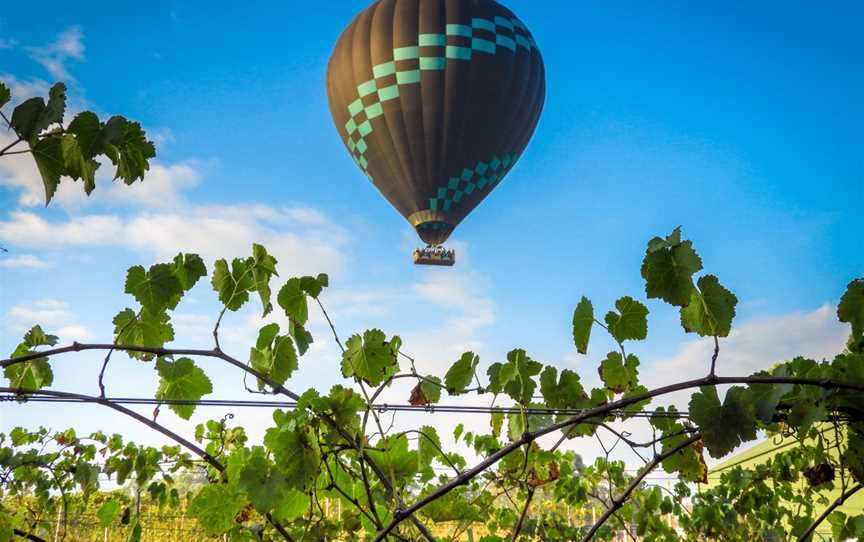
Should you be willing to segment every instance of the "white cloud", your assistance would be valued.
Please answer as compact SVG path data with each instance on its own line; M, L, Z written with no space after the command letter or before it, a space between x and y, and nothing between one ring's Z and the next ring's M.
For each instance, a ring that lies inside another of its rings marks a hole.
M50 263L34 255L24 254L25 255L12 256L0 255L0 268L21 269L44 269L52 266Z
M726 339L721 339L717 370L720 376L746 376L798 356L804 356L818 360L831 358L844 349L850 328L837 320L835 309L827 303L816 310L755 319L739 324ZM708 373L713 347L713 339L698 339L684 342L674 356L645 364L642 371L644 383L650 388L704 376ZM693 389L657 401L663 403L674 402L681 408L685 408Z
M66 65L69 60L83 61L85 49L83 32L79 27L73 26L60 33L55 41L44 46L38 47L27 47L26 49L31 58L43 66L54 79L60 81L74 81L68 70Z
M12 49L16 47L17 47L17 41L13 39L10 39L0 38L0 50L5 49Z
M58 335L62 342L80 341L89 339L93 336L87 328L77 323L75 315L70 309L69 304L63 301L52 299L42 299L11 307L6 314L6 319L9 327L20 334L37 324L43 326L46 332Z
M50 221L30 211L12 211L7 221L0 221L0 241L20 247L61 248L84 246L126 247L159 259L171 258L179 251L198 253L210 262L218 258L248 256L254 242L263 243L280 262L280 267L294 274L325 272L338 275L343 272L345 259L342 248L348 237L341 227L328 222L314 228L292 219L293 208L283 210L265 206L231 206L191 206L183 212L143 212L127 217L116 215L79 215L66 220Z

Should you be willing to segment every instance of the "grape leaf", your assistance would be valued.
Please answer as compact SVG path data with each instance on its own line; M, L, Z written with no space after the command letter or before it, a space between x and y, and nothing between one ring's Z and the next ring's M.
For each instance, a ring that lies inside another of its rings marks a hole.
M146 135L138 122L131 122L120 116L114 116L107 121L103 129L103 151L117 168L114 179L121 179L128 185L138 180L143 180L145 173L149 168L148 160L155 157L155 148L151 142L146 140Z
M49 92L49 98L47 104L41 110L33 128L32 136L36 136L53 124L62 124L65 111L66 101L66 84L57 82L53 85Z
M53 372L47 358L37 358L32 360L8 366L4 370L4 375L9 381L9 387L36 390L49 386L53 383Z
M86 158L81 150L79 142L73 134L65 134L60 137L61 145L61 151L64 169L63 174L75 180L84 180L85 193L89 195L95 187L95 173L99 167L99 163L91 158Z
M409 401L410 405L421 406L437 403L440 399L442 386L440 378L431 375L426 377L418 383L412 391Z
M220 259L215 262L211 282L214 289L218 294L221 302L228 310L237 311L248 301L249 296L248 292L255 287L253 276L246 261L242 259L233 259L230 271L226 260Z
M698 290L693 290L690 305L681 309L681 323L686 332L694 332L704 337L708 336L727 337L730 332L732 322L735 316L735 308L737 304L737 297L721 285L715 275L705 275L698 280Z
M219 535L226 532L234 526L234 519L240 512L246 504L244 498L224 485L216 484L208 484L190 501L187 510L188 515L197 519L201 528L209 535Z
M560 379L557 379L557 369L548 365L543 371L540 378L541 392L548 407L555 408L582 408L586 407L589 399L581 383L580 375L567 369L561 371Z
M189 358L181 358L174 361L160 357L156 363L156 368L160 377L160 383L155 396L158 400L183 400L196 401L213 391L212 384L210 380L202 370ZM188 420L197 408L195 404L173 404L169 407L181 418Z
M199 280L207 274L206 266L200 256L196 254L186 254L180 253L173 259L173 273L178 280L183 290L188 291L192 289ZM177 306L175 301L171 306Z
M720 458L731 452L742 443L756 438L756 423L755 410L746 388L736 386L729 389L721 406L715 386L706 386L690 398L690 419L701 429L704 441L710 455L715 458Z
M849 283L849 284L839 304L837 313L840 321L851 324L853 338L860 341L864 335L864 279L857 279Z
M479 363L479 357L472 352L466 352L461 357L446 373L444 381L446 387L449 394L456 395L463 393L467 387L471 384L475 374L476 368Z
M46 205L49 203L55 194L60 182L60 177L64 174L65 168L61 137L55 136L49 136L35 142L31 149L32 154L38 170L42 179L46 197Z
M35 97L27 100L18 105L13 111L10 121L11 126L14 130L20 139L27 141L33 145L35 137L39 135L35 130L40 116L45 108L45 102L43 98L39 97Z
M159 313L176 301L183 292L183 288L172 264L155 264L147 271L140 265L129 268L125 283L125 292L134 296L144 309L152 313Z
M307 425L300 425L292 417L276 412L273 418L277 420L277 427L269 428L265 434L264 443L272 453L277 466L284 474L287 487L303 490L317 478L321 460L319 447L312 433L312 428Z
M282 336L278 335L279 325L274 323L263 327L259 332L259 336L255 347L251 348L250 357L252 368L262 373L279 384L284 384L298 367L298 358L291 339L288 335ZM265 382L258 379L259 390L263 391L267 386Z
M439 457L439 449L441 449L441 441L436 429L431 426L422 426L419 431L421 433L418 439L417 459L420 466L427 467L431 465L433 460Z
M638 383L638 371L639 359L634 355L628 354L626 360L622 359L622 354L613 351L608 353L605 360L602 361L598 371L601 378L606 388L616 393L623 393Z
M5 106L11 99L11 92L9 88L4 84L0 81L0 107Z
M271 312L273 308L271 301L271 290L269 284L272 276L278 276L276 269L277 261L273 256L269 255L266 249L261 245L257 244L253 244L253 263L252 270L255 287L259 294L263 308L263 315L265 316Z
M290 325L290 333L293 338L298 350L300 356L304 355L308 350L310 345L314 342L313 337L309 331L304 327L291 320Z
M521 404L526 405L530 403L537 385L533 378L541 372L543 365L529 358L524 350L516 349L507 354L508 363L504 364L501 370L502 374L506 375L513 374L503 385L503 391L509 395L513 400Z
M641 269L641 273L646 282L646 293L649 298L654 299L659 298L673 305L684 307L690 303L693 289L692 276L702 269L702 261L693 248L690 241L680 241L680 228L676 228L671 235L664 239L658 237L651 240L648 245Z
M77 114L67 127L67 132L75 136L80 150L85 159L91 159L102 152L102 141L101 137L102 125L96 115L88 111Z
M583 296L581 299L574 312L572 326L573 324L573 338L578 352L582 354L587 354L587 350L590 338L591 331L594 321L593 305L590 300Z
M605 320L610 333L616 341L620 343L626 340L644 340L647 336L647 321L648 309L641 303L630 297L623 297L616 301L615 305L619 312L609 311L606 316Z
M257 511L263 514L270 512L276 508L282 501L286 487L284 477L267 458L265 448L258 446L252 448L251 453L237 477L237 487L246 494Z
M120 503L113 499L107 501L97 510L96 515L99 522L102 527L105 528L109 527L113 522L119 513L120 509Z
M289 523L301 517L308 509L311 503L309 495L295 489L288 489L283 492L281 500L273 513L274 518L281 523Z
M369 385L377 386L394 374L398 369L397 355L402 340L395 336L388 342L384 333L376 329L365 331L363 336L355 335L348 339L341 363L342 373L346 378L354 377L364 381Z
M854 479L860 484L864 484L864 435L860 432L856 430L850 430L848 436L847 448L844 457L846 463Z
M300 325L305 325L308 319L308 312L307 293L302 287L301 278L291 278L280 290L277 299L279 304L283 309L288 317Z
M53 384L53 372L47 357L41 357L29 361L7 366L4 370L4 376L10 381L10 387L28 389L39 389ZM57 344L58 336L46 334L40 326L36 325L31 328L24 336L22 341L16 348L10 357L15 358L35 353L34 348L40 346L53 346Z
M156 313L143 309L137 314L131 309L127 308L116 315L113 321L115 328L115 343L130 346L138 346L152 348L160 348L173 339L174 335L169 316L164 312ZM134 352L126 352L131 357L146 361L155 358L153 354Z

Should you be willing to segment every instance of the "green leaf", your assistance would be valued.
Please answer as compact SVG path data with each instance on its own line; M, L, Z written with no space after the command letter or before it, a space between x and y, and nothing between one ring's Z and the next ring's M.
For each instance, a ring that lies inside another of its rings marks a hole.
M282 501L286 487L284 477L267 458L264 447L256 446L240 472L237 480L238 488L246 494L257 511L263 514L273 511Z
M432 464L433 460L439 457L439 449L441 449L441 441L436 429L431 426L422 426L419 430L421 434L418 438L418 447L417 456L419 465L423 467L427 467Z
M555 408L583 408L587 407L589 399L581 383L580 375L568 369L562 370L560 379L557 379L557 369L548 365L543 371L540 378L541 393L548 407Z
M188 291L192 289L199 280L207 274L206 267L200 256L196 254L186 254L180 253L173 259L173 273L178 280L183 290ZM175 302L172 306L177 306Z
M0 81L0 107L5 106L11 99L11 92L9 88L4 84Z
M175 272L174 264L157 264L150 267L149 271L145 271L142 266L134 266L128 269L125 285L125 292L134 296L143 308L153 313L159 313L178 301L183 292L183 287Z
M647 321L648 309L641 303L630 297L623 297L616 301L615 305L619 312L618 313L611 311L607 314L605 320L610 333L616 341L620 343L626 340L644 340L647 336Z
M503 391L509 395L515 402L525 405L530 403L537 385L533 378L541 372L543 365L529 358L524 350L516 349L507 354L508 363L503 366L501 370L502 374L506 376L512 372L512 375L503 386Z
M606 388L616 393L623 393L635 386L638 382L638 371L639 359L634 355L628 354L626 360L622 359L622 354L613 351L608 354L606 359L602 361L598 371L601 378Z
M84 111L76 115L67 128L67 132L75 136L80 150L85 159L91 159L102 152L102 125L96 115L89 111Z
M705 275L698 280L698 290L693 290L690 305L681 309L681 323L686 332L694 332L704 337L712 336L721 337L727 337L731 329L731 325L736 313L737 297L721 285L716 277L712 275Z
M422 395L423 400L422 404L434 404L440 402L442 386L440 378L435 376L429 375L418 384L419 390Z
M360 428L360 422L359 413L364 407L365 403L363 399L357 392L339 385L336 385L331 388L329 395L321 398L317 405L318 409L329 414L340 427L353 434L359 432Z
M854 479L860 484L864 484L864 435L858 431L850 430L848 436L847 448L844 455L844 459Z
M51 201L59 185L60 177L64 174L65 168L65 164L63 155L62 140L60 136L53 135L39 140L32 147L32 154L38 170L42 179L46 197L46 205Z
M261 245L257 244L253 244L253 264L252 268L254 287L259 294L262 304L264 317L274 309L271 302L271 290L269 284L272 276L278 276L276 269L277 261L273 256L269 255L266 249Z
M444 381L446 387L449 394L456 395L463 393L471 383L475 375L477 365L479 364L479 357L472 352L466 352L461 357L446 373Z
M144 178L144 174L149 168L148 160L155 157L155 148L152 143L146 140L146 136L140 125L136 122L131 122L120 116L115 116L108 120L103 129L104 152L117 168L114 178L123 180L127 185Z
M34 126L32 136L36 136L53 124L62 124L65 111L66 101L66 87L64 83L58 81L49 91L49 98L46 106L42 109Z
M293 418L277 412L273 415L277 422L277 427L268 429L263 442L272 453L277 466L281 469L285 477L285 482L288 487L300 490L304 490L317 479L321 458L320 450L312 432L312 428L305 424L300 424Z
M53 373L47 358L37 358L29 361L8 366L4 370L4 375L9 381L9 387L16 388L37 390L49 386L53 383Z
M35 325L23 336L24 344L31 348L39 346L55 346L59 339L56 335L46 334L39 325Z
M729 453L742 443L756 438L756 423L755 410L746 388L736 386L729 389L721 407L715 386L705 386L690 398L690 418L701 429L706 447L713 458L721 458Z
M298 358L291 337L278 335L279 325L274 323L263 327L260 331L256 345L250 352L250 360L252 368L262 373L279 384L284 384L298 367ZM265 382L258 380L259 390L263 391L267 386Z
M127 308L119 313L113 320L115 327L114 333L116 344L154 348L160 348L173 339L174 335L169 316L165 312L153 313L145 309L141 310L140 314L136 314L132 309ZM131 352L126 352L130 357L146 361L154 358L154 354Z
M851 324L853 338L859 341L864 337L864 279L856 279L849 283L846 291L839 302L837 314L840 321Z
M384 333L376 329L365 331L362 338L357 334L348 339L341 363L342 373L346 378L354 377L364 381L371 386L378 386L398 371L398 352L401 345L401 340L395 336L388 342Z
M304 327L292 321L290 324L290 333L294 340L300 356L304 355L308 350L310 345L314 342L313 337L309 331Z
M593 306L590 300L583 296L575 309L573 317L573 338L578 352L582 354L587 354L587 350L590 338L591 331L594 321L594 317Z
M99 167L99 163L92 159L85 158L80 148L78 140L71 134L65 134L61 136L61 149L62 153L64 170L63 174L75 180L83 180L86 194L90 194L95 187L95 173Z
M234 524L234 519L246 504L242 496L232 491L226 485L208 484L190 501L187 510L188 515L197 519L200 528L210 535L220 535L230 530Z
M418 453L410 450L407 435L399 434L384 438L377 442L375 449L369 449L367 453L382 469L386 473L392 472L397 480L412 478L418 469Z
M673 305L684 307L690 303L693 289L692 276L702 269L702 261L693 248L690 241L680 241L680 228L676 228L671 235L664 239L658 237L650 241L642 264L641 273L646 282L646 293L649 298L654 299L659 298Z
M155 396L157 400L181 400L198 401L205 395L212 393L212 383L203 371L189 358L180 358L173 362L165 358L159 358L156 363L156 368L160 376L160 383ZM181 418L188 420L197 408L195 404L173 404L169 407Z
M287 489L283 494L282 498L273 514L274 518L281 523L290 523L303 516L311 504L309 495L295 489Z
M764 423L771 423L773 419L781 398L792 391L794 387L792 384L751 384L749 387L754 407L754 411L756 418ZM770 374L765 372L759 373L753 376L789 376L788 372L784 366L780 366Z
M45 102L43 98L39 97L34 97L23 102L14 109L10 121L11 126L20 138L31 143L35 143L34 138L39 135L36 131L36 127L40 117L45 108Z
M301 278L292 278L281 288L277 297L278 304L282 307L288 317L300 325L305 325L308 319L308 313L307 294L302 285Z
M226 260L220 259L215 262L211 282L214 289L218 294L221 302L228 310L235 311L239 310L249 299L249 291L255 288L253 275L246 261L234 258L230 271Z

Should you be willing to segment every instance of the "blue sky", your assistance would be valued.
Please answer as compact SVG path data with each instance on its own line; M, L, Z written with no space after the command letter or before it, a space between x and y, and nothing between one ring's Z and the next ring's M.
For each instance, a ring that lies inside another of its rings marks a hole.
M117 3L109 11L97 3L13 3L0 13L0 76L23 98L60 77L70 83L71 106L140 120L157 141L159 156L149 179L133 189L112 186L104 177L90 201L80 196L80 185L67 186L47 210L37 204L40 182L24 160L0 159L0 241L11 251L0 270L0 347L9 352L25 327L39 319L68 337L110 341L110 318L127 304L121 285L128 265L153 263L179 250L200 251L207 258L243 255L252 241L264 241L281 259L283 273L327 271L334 277L329 300L343 335L377 325L407 338L405 350L420 354L426 367L444 370L463 349L474 348L490 363L519 345L541 360L577 369L589 380L605 350L601 341L586 358L576 356L570 341L569 318L581 294L603 311L621 294L645 298L638 268L646 241L681 224L700 250L707 268L738 295L741 334L729 340L727 373L765 366L798 352L824 356L837 349L844 331L833 322L833 306L849 280L864 275L861 205L864 200L864 166L860 130L864 122L862 6L838 1L825 8L802 2L751 3L506 1L533 32L546 62L548 96L537 133L514 171L452 236L461 261L453 271L411 267L410 252L420 241L350 161L330 120L324 87L326 64L336 37L366 2L334 0L326 2L230 3L179 2ZM648 344L640 348L644 374L675 376L703 370L702 344L679 330L676 313L652 302ZM187 344L204 342L216 308L207 285L195 289L177 333ZM319 324L320 345L296 378L296 387L327 386L335 380L335 353ZM117 393L139 394L155 388L151 368L119 358L111 373ZM58 388L92 390L96 376L81 373L97 361L83 355L58 370ZM226 321L228 341L241 358L259 324L251 310ZM18 422L68 424L51 413L4 406L0 431ZM210 367L221 397L237 397L236 373ZM82 424L117 423L82 406Z

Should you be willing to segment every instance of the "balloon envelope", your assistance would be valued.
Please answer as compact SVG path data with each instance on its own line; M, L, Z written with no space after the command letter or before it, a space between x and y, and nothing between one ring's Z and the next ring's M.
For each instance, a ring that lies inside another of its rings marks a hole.
M423 241L434 246L445 242L456 226L497 186L521 156L537 124L545 98L545 73L542 57L529 30L511 11L493 0L378 0L358 15L339 38L328 67L327 85L330 110L340 135L356 163L393 206L411 223Z

